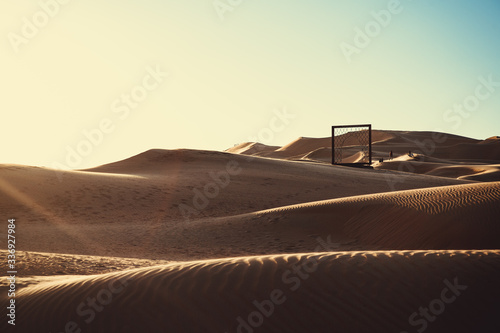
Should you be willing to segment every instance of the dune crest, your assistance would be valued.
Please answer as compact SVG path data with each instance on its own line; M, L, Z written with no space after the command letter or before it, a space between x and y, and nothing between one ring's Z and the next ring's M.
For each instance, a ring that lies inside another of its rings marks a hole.
M203 227L206 237L221 237L221 246L238 248L250 244L262 244L268 238L279 236L280 251L306 251L314 247L309 236L313 235L325 238L331 236L340 249L350 250L401 249L496 249L500 248L500 182L430 188L348 197L281 207L244 215L227 218L208 225L203 221L190 227L191 231ZM239 230L247 230L244 235L227 231L229 223Z
M496 285L500 275L500 251L388 251L384 252L346 252L280 255L221 259L165 265L43 284L23 289L17 298L23 306L19 309L20 318L18 330L61 331L69 321L85 332L145 332L161 330L168 332L244 332L244 326L267 332L331 332L332 328L344 332L398 332L416 328L410 324L409 317L421 307L428 307L433 300L447 297L446 310L435 322L429 322L429 332L447 331L468 332L483 328L498 327L498 322L488 314L497 302L500 292Z

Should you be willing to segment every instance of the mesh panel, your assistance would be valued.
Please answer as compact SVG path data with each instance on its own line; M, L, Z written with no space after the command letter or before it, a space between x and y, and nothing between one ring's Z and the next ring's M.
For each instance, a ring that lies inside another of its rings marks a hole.
M332 126L332 164L371 164L371 125L354 125L350 126Z

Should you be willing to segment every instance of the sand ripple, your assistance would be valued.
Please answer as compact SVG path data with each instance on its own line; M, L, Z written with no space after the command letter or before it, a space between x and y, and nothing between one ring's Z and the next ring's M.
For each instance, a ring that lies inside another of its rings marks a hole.
M429 307L430 302L441 297L446 281L466 287L445 309L434 322L429 322L428 332L485 332L479 327L492 327L496 324L490 311L498 310L500 267L500 251L402 251L321 253L249 257L180 263L77 278L25 288L18 295L18 332L62 332L67 322L72 321L85 332L236 332L242 320L248 324L249 314L251 323L261 323L258 329L248 326L256 332L387 332L414 331L421 326L412 326L407 318L421 307ZM259 315L254 301L265 304L276 295L278 301L269 317ZM89 298L104 301L104 305L97 300L100 311L90 311ZM80 305L84 315L79 316L76 311ZM451 292L445 292L446 296L452 298Z

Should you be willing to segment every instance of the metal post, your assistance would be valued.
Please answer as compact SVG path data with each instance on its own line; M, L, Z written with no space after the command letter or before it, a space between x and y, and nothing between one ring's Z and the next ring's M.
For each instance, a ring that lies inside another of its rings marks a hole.
M335 148L334 130L334 126L332 126L332 133L331 137L332 147L332 165L335 164L335 151L334 146Z
M369 124L369 144L369 166L371 166L372 162L372 126L373 125Z

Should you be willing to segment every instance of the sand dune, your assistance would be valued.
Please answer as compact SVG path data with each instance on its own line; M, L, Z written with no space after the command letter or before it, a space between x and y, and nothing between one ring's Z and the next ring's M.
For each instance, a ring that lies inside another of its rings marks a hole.
M280 148L254 143L242 143L223 152L211 151L154 149L121 161L86 170L64 171L17 165L0 165L0 210L16 220L16 240L23 252L18 252L17 332L173 332L418 332L498 332L500 256L500 181L500 140L496 137L480 140L430 132L373 131L374 157L386 157L391 149L395 154L393 161L375 162L372 170L330 165L330 138L300 138ZM344 153L352 163L361 157L350 133L343 138L351 145ZM5 305L7 281L0 282L0 302ZM8 328L5 320L0 323L2 333ZM5 237L0 237L0 244L5 248ZM421 146L433 139L437 144Z
M256 155L260 154L274 151L280 148L279 146L270 146L263 144L259 143L255 143L247 142L235 146L230 148L224 151L231 153L250 155Z
M392 160L381 162L375 162L373 165L374 168L382 170L390 170L408 172L458 179L478 181L500 181L500 164L495 164L495 161L466 161L464 162L435 158L424 155L417 155L416 153L414 157L408 157L408 155L403 155Z
M436 168L431 171L426 173L430 175L450 177L467 180L484 181L497 181L500 177L500 163L495 165L466 165L456 166L440 167ZM457 175L457 177L453 176Z
M20 272L21 270L24 276L32 276L77 275L99 274L128 269L172 263L173 261L131 258L123 258L103 256L74 255L37 252L16 251L17 267ZM7 251L5 250L0 250L1 257L7 257ZM7 281L1 280L0 285Z
M172 261L131 258L105 257L101 256L74 255L36 252L16 251L16 267L19 272L23 272L16 277L16 288L22 288L32 285L36 285L43 282L68 280L80 275L100 274L141 267L148 267L156 265L172 263ZM9 284L7 279L0 279L0 295L7 294ZM8 252L5 250L0 250L0 257L7 258Z
M376 168L380 169L434 175L444 177L466 179L481 181L500 181L500 175L496 165L500 163L500 139L494 136L483 141L439 132L392 131L372 130L372 159ZM238 146L245 147L255 145L259 145L261 152L251 149L235 149L231 151L240 154L271 157L292 160L305 160L323 163L331 163L331 138L306 138L302 137L282 147L277 148L254 143L245 143ZM337 141L342 141L344 145L343 155L345 163L354 163L362 159L359 149L359 141L353 133L348 133L337 137ZM461 166L463 171L457 173L458 169L442 168L443 164ZM419 157L417 159L405 158L410 151ZM391 150L395 158L393 161L387 161ZM376 162L383 159L383 163Z
M330 238L338 250L417 249L495 249L499 247L500 232L498 222L500 211L500 183L480 183L468 185L431 188L348 197L307 203L224 217L208 217L187 221L146 221L136 222L132 219L119 222L110 221L97 223L83 220L76 223L65 222L58 226L44 223L24 223L31 232L23 234L23 240L33 251L40 248L62 253L95 254L101 250L111 256L157 258L172 260L184 260L279 253L309 252L314 249L317 237ZM69 229L71 234L64 233ZM57 246L52 245L57 240Z
M282 152L286 156L290 157L303 155L308 153L318 148L331 146L331 138L312 138L302 137L276 150L278 152Z
M322 147L324 148L318 148L306 154L302 157L302 159L307 160L316 161L320 162L331 163L332 157L332 152L331 148L327 147Z
M316 150L326 148L331 148L331 137L321 138L315 138L301 137L281 147L272 146L268 146L258 143L243 143L227 150L229 152L249 155L287 159L298 159L303 158L310 153ZM390 131L386 131L372 130L372 142L383 142L391 139L395 137ZM357 138L352 133L348 133L341 136L340 137L346 145L359 145ZM256 147L259 149L248 149L245 147Z
M422 149L438 149L437 155L446 154L444 155L449 156L448 148L458 145L467 145L474 147L479 144L483 145L488 144L496 145L500 141L493 138L483 141L445 133L425 131L423 132L409 131L372 130L372 141L374 148L376 158L383 157L387 157L390 150L393 150L395 154L400 155L406 154L409 150L422 152ZM302 156L320 148L331 148L331 138L311 138L301 137L281 147L272 147L259 144L262 147L266 147L264 153L260 156L265 156L279 158L289 158L293 156ZM352 133L348 133L338 137L338 140L342 140L345 146L358 146L359 142L356 136ZM236 149L232 152L252 155L254 152L240 151ZM238 145L244 147L252 144L251 142ZM491 155L500 159L500 155L496 152ZM486 152L486 148L480 148L485 150L480 153ZM480 158L486 158L482 154ZM460 155L466 155L467 152ZM457 154L456 151L451 154Z
M196 242L201 246L221 251L225 248L232 248L236 254L252 253L256 254L292 252L305 252L313 248L316 237L330 238L339 250L415 249L498 249L500 245L500 182L402 191L342 198L282 207L254 213L220 219L210 223L206 220L201 220L188 227L191 235L197 235L203 228L203 236L196 237ZM216 244L208 240L219 237Z
M225 153L186 150L174 151L152 150L123 161L84 171L72 171L58 172L52 169L6 165L0 168L0 207L5 211L15 212L16 218L26 227L20 238L25 250L32 251L177 260L187 260L231 255L232 250L191 249L185 246L203 234L203 228L193 230L189 223L199 220L203 221L307 202L399 190L469 183L467 181L373 170L362 170L300 162L295 162ZM239 172L226 178L227 166L236 163ZM247 251L235 253L243 255L255 252L255 247L248 246ZM213 186L206 192L206 185Z
M425 328L427 332L492 332L500 327L493 314L498 308L500 269L500 251L388 251L384 252L351 252L281 255L222 259L210 261L187 262L44 283L23 289L16 298L23 306L19 308L19 330L23 332L61 332L68 325L86 332L273 332L389 332L414 331ZM1 321L2 332L6 324Z

